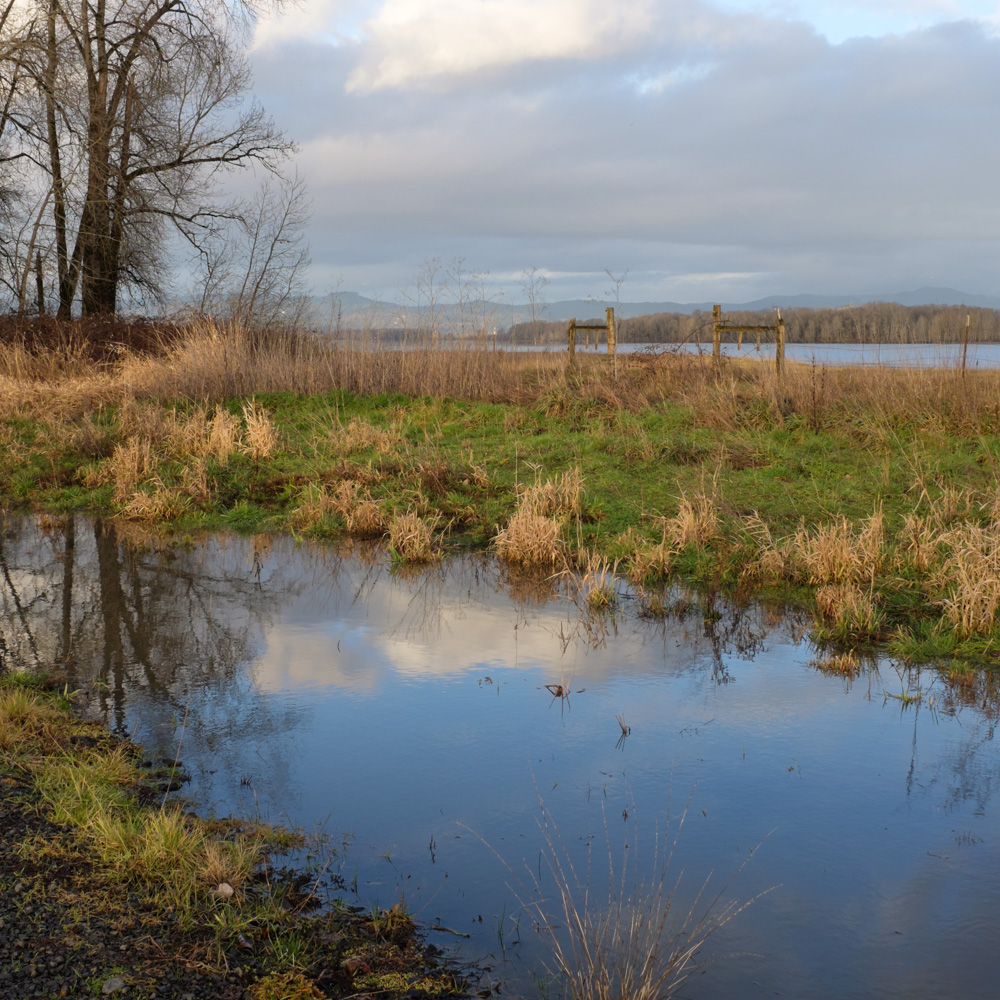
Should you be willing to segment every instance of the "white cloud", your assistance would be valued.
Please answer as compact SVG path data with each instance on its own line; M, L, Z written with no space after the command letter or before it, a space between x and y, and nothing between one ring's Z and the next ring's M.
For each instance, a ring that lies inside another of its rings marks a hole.
M381 89L407 87L441 78L510 66L537 60L598 59L619 54L639 44L652 28L654 17L652 0L632 0L628 3L608 4L599 0L387 0L374 17L364 25L369 42L361 65L349 77L346 88L353 92L369 92Z

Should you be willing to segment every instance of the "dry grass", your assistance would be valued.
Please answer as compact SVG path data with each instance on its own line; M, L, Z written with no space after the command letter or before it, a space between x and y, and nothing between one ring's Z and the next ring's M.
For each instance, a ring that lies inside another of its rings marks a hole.
M578 874L569 845L563 839L548 808L542 802L540 825L545 845L541 858L526 866L528 883L512 872L516 882L515 895L533 917L550 954L549 972L564 981L567 995L582 1000L665 1000L677 996L685 981L710 963L700 955L707 941L755 900L741 903L725 899L732 878L716 893L709 892L710 876L691 894L681 887L684 873L674 874L672 862L687 813L687 807L673 828L669 818L663 831L656 834L651 858L641 853L633 803L631 823L617 865L605 817L606 863L592 857L594 838L589 841L586 873ZM606 866L606 872L593 882L592 870Z
M824 585L816 591L816 602L817 612L821 620L828 625L832 636L842 640L853 639L875 639L882 633L885 616L884 610L879 607L872 590L864 590L852 584Z
M245 438L244 451L256 462L265 460L271 456L278 446L278 434L269 414L256 402L245 403L242 410L245 427Z
M492 544L499 558L507 563L523 567L554 566L565 561L565 549L562 536L566 518L583 516L583 477L577 467L562 473L553 479L543 480L537 473L535 483L520 490L518 507L505 526L494 536Z
M663 582L670 578L677 553L673 539L669 537L665 525L665 519L661 519L661 540L655 544L638 535L634 528L630 528L616 539L616 547L629 553L623 561L627 578L634 584Z
M424 520L413 510L394 516L388 527L388 540L393 559L403 563L425 563L435 561L441 558L441 552L434 538L434 529L435 525Z
M331 504L336 513L343 517L348 533L358 537L379 537L385 534L388 529L388 522L379 502L373 499L368 488L353 481L344 480L339 483L331 497Z
M756 514L744 519L743 526L757 550L753 570L764 579L788 579L813 585L846 584L872 580L882 571L888 560L888 541L883 513L876 510L857 531L844 516L825 525L809 528L804 525L790 538L776 540L767 526Z
M590 611L599 612L610 610L617 604L616 580L618 575L619 562L610 560L598 553L584 550L577 557L578 568L573 580L574 601Z
M247 1000L325 1000L326 995L300 972L296 971L271 972L255 982L246 993Z
M554 517L566 518L582 516L583 510L583 498L584 492L582 474L580 468L572 468L551 479L541 480L539 475L534 484L526 487L520 492L519 507L523 510L545 518Z
M188 498L180 490L165 487L160 480L154 479L150 484L150 490L136 490L119 506L119 515L127 520L143 522L152 525L178 518L183 515L188 506Z
M690 544L704 546L715 539L719 532L719 515L714 498L703 492L692 496L682 495L679 500L678 513L672 518L666 519L664 526L664 539L669 538L675 548L682 549Z
M493 546L498 557L505 562L523 567L542 566L554 566L564 558L562 535L563 524L561 520L539 514L528 508L521 507L512 516L505 527L499 531L493 540Z
M939 524L935 520L913 512L907 516L897 539L898 543L896 558L896 567L902 570L911 568L922 575L927 572L936 565L941 557L945 539Z
M991 433L1000 417L1000 372L969 371L963 379L950 370L853 367L824 369L822 393L816 391L816 371L809 366L789 364L784 378L779 381L771 366L750 361L725 361L720 377L709 358L668 352L658 355L621 355L617 380L609 377L604 357L580 356L567 382L567 358L563 352L527 353L486 350L486 342L445 349L418 338L401 350L384 350L376 333L334 343L314 335L289 332L264 334L233 325L198 322L171 332L170 340L153 354L124 350L96 361L91 350L65 344L31 351L16 345L0 345L0 418L19 414L70 419L135 399L211 401L270 392L320 393L338 388L365 395L396 393L531 405L564 413L578 397L609 405L620 411L636 411L670 400L690 406L698 425L731 429L780 424L788 413L808 414L814 424L852 423L861 412L872 427L938 426L942 433ZM641 428L626 420L620 429L625 448L635 448L638 458L649 454L651 446Z
M116 445L110 457L104 462L87 473L84 478L84 483L89 487L109 483L113 484L112 500L120 505L128 502L138 487L152 476L157 465L157 459L154 454L150 439L134 437L123 444Z
M987 528L966 524L951 533L947 538L950 550L948 558L933 575L932 586L947 595L941 603L945 619L952 624L961 639L986 634L993 630L1000 608L1000 527L994 525Z

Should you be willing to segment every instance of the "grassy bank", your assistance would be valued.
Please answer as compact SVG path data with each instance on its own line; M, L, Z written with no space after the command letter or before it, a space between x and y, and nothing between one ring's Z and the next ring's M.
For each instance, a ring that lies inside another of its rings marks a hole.
M11 345L0 352L0 502L10 508L81 509L183 530L222 526L245 530L284 528L308 537L386 537L395 560L434 560L451 546L490 546L515 570L571 575L592 593L595 607L610 599L606 584L612 571L627 575L655 610L664 583L679 576L715 592L763 593L813 606L816 637L857 647L880 646L911 658L990 657L1000 646L1000 373L795 367L779 381L770 366L681 356L585 357L569 369L563 355L520 354L479 349L386 351L371 342L331 345L302 336L260 336L212 327L191 328L159 351L129 352L99 362L68 345L39 349Z
M295 834L269 827L196 819L169 800L170 770L144 768L139 748L75 717L68 699L36 678L13 675L0 678L0 843L0 887L8 930L3 948L3 995L98 996L126 988L128 996L245 996L254 1000L303 1000L370 993L381 996L460 995L464 984L432 958L417 936L413 922L401 907L363 912L340 904L315 913L311 884L275 869L270 858L295 842Z

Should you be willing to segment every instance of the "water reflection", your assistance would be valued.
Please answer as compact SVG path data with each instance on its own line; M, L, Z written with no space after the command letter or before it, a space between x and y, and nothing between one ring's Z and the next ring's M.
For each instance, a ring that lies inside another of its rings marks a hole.
M387 904L402 893L422 917L471 934L467 947L474 957L491 956L509 984L538 966L526 927L513 951L499 931L515 912L502 867L467 829L482 835L511 863L538 861L537 800L542 795L574 851L628 807L649 832L663 820L670 791L697 790L677 859L697 885L709 871L734 872L753 843L771 834L735 888L742 897L781 884L717 940L716 954L734 956L690 988L690 996L992 996L1000 966L992 932L1000 879L995 796L1000 763L995 739L1000 689L996 671L943 672L870 658L852 681L815 670L802 622L774 608L700 603L676 589L658 596L663 615L645 616L626 592L612 615L588 616L570 581L516 575L473 553L416 574L390 572L384 551L366 546L314 549L285 538L210 537L167 549L121 525L71 516L7 524L0 546L0 668L58 667L94 715L144 741L152 752L179 755L194 775L192 791L204 809L265 815L355 835L345 874L357 879L360 895ZM608 834L617 851L625 832L612 822Z

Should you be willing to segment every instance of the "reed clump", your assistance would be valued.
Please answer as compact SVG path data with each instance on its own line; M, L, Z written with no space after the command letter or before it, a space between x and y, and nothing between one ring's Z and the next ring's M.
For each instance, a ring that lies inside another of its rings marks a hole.
M997 427L1000 375L989 371L968 371L963 379L950 370L853 367L823 369L823 393L816 393L816 373L810 366L790 364L780 381L770 366L750 361L725 361L720 374L709 358L673 352L620 357L618 379L609 379L603 357L579 356L570 382L564 353L527 354L489 349L485 338L445 347L418 336L388 352L375 332L332 341L314 334L292 331L256 331L242 326L201 320L171 330L161 344L124 344L98 358L85 344L41 346L0 345L0 418L17 414L78 416L133 399L212 401L274 392L323 393L338 388L364 395L400 393L536 406L560 395L564 411L577 398L632 413L672 401L689 407L700 426L731 430L780 426L796 414L806 415L814 426L852 425L861 413L889 432L916 424L936 424L945 433L989 433ZM628 425L621 432L635 459L645 461L655 450L642 429Z
M885 610L880 605L872 589L866 590L852 584L827 584L816 591L816 607L820 626L817 631L824 638L832 638L841 641L877 641L882 638L885 630Z
M434 538L435 523L431 523L420 517L416 511L411 510L394 516L388 526L388 542L393 559L399 562L415 564L431 562L441 558L441 551Z
M765 578L786 578L811 585L850 584L873 579L882 572L888 557L885 518L881 511L875 511L858 529L843 515L827 524L809 527L803 524L791 537L776 540L768 526L755 514L744 520L744 528L756 547L755 571Z
M253 461L258 462L268 459L274 452L278 445L278 433L270 416L266 410L255 402L245 403L242 410L245 427L245 451Z
M562 541L563 521L539 514L529 508L519 507L506 524L493 538L493 547L498 557L505 562L523 567L542 566L555 566L563 560L564 546Z
M517 508L504 527L495 534L491 543L500 560L523 567L542 566L555 566L565 559L565 548L562 538L564 524L571 517L580 517L583 512L583 480L579 468L572 468L553 478L543 480L537 475L536 482L520 490Z

